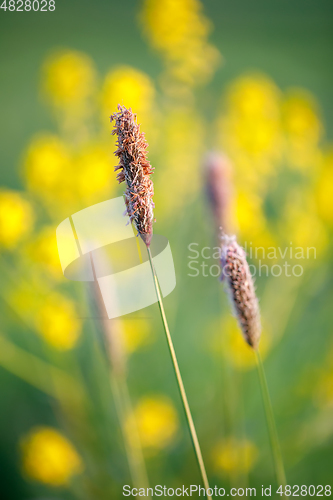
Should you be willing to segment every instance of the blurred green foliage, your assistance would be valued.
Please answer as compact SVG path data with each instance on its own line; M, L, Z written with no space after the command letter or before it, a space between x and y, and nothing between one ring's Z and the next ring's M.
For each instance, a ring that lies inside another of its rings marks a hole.
M239 232L240 242L264 247L285 246L317 247L317 259L304 262L302 278L256 278L263 319L262 348L289 484L328 484L331 478L332 458L333 347L331 336L332 270L333 166L330 142L333 131L332 88L332 3L328 1L204 1L202 12L198 1L161 2L98 2L56 0L56 12L0 13L1 79L0 261L1 277L0 386L1 493L4 499L120 498L122 485L132 483L125 438L133 435L133 422L121 419L116 394L126 394L126 382L142 444L150 484L198 484L198 475L156 305L147 308L139 319L128 317L120 325L127 376L110 370L101 336L101 325L92 319L91 293L79 283L68 283L62 276L55 243L55 227L69 214L120 193L113 176L114 144L108 118L119 100L136 111L150 144L150 158L155 168L156 231L169 238L176 266L177 288L164 302L211 483L223 486L274 484L267 433L252 354L243 342L217 277L189 276L189 244L198 242L198 248L216 245L216 231L205 195L202 167L204 153L212 149L229 154L234 195L230 207L235 231Z

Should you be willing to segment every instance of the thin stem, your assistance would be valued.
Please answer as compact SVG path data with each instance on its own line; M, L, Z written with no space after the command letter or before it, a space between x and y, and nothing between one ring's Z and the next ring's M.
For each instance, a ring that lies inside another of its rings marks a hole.
M208 493L209 485L201 450L193 420L188 402L184 385L182 379L173 343L167 322L163 304L162 297L157 277L153 263L151 252L149 247L147 247L148 255L152 273L157 297L162 320L173 365L185 413L195 453L199 467L202 479L206 492L207 499L210 500L213 498Z
M264 405L270 441L274 464L276 477L278 485L282 485L284 487L286 484L286 479L284 467L275 420L272 406L269 394L268 386L262 361L259 351L255 349L256 356L258 373L260 382L260 386Z

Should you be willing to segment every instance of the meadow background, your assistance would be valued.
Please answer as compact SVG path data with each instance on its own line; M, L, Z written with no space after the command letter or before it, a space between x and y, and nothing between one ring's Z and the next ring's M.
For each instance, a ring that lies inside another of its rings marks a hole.
M175 263L177 287L164 302L211 484L224 487L275 484L268 439L253 354L243 341L217 277L190 277L188 245L194 242L201 248L216 246L217 234L205 191L204 156L211 150L228 155L230 166L226 170L228 228L238 234L240 243L261 247L316 247L316 259L301 260L305 270L300 278L263 276L255 280L263 318L262 350L289 484L329 484L332 478L333 392L332 292L333 162L332 53L333 35L332 24L333 6L329 0L231 1L166 0L126 1L56 0L55 12L0 12L1 67L0 118L0 310L0 455L1 499L120 499L123 484L131 484L135 471L144 476L143 456L150 485L198 484L199 477L156 305L108 326L119 341L108 362L102 336L105 322L97 321L91 292L81 283L68 282L62 275L55 239L55 227L72 213L122 193L113 174L115 142L108 119L118 103L134 108L149 143L149 158L154 167L156 232L169 238ZM265 261L283 265L285 258Z

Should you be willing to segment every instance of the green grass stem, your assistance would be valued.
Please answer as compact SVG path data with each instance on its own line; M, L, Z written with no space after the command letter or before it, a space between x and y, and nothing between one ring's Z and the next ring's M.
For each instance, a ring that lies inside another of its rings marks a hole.
M175 351L171 335L169 329L163 305L162 296L154 266L150 248L147 246L148 255L158 302L162 320L173 365L183 406L193 445L204 487L207 493L209 488L209 484L200 446L188 401L185 389L181 375ZM212 499L211 495L206 494L208 500Z
M286 479L283 460L281 452L277 430L272 406L264 368L260 354L258 350L255 350L256 356L257 366L262 397L264 406L268 429L269 436L273 458L276 479L279 486L285 487L286 483Z

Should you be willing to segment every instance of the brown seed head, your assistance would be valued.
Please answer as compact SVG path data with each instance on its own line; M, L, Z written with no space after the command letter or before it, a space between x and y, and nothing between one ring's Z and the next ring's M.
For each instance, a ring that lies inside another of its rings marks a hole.
M118 105L119 112L113 113L110 118L110 122L115 121L114 129L111 134L117 134L117 149L114 154L119 157L119 164L115 167L115 171L119 171L117 177L119 183L126 181L127 187L125 194L125 201L129 218L133 221L139 234L147 246L151 244L154 217L153 212L154 204L152 198L154 192L152 179L150 179L153 169L147 158L147 144L144 133L140 132L140 127L137 122L136 115L129 109L127 109L123 106Z
M221 263L222 265L222 279L226 281L232 304L235 311L238 322L246 342L255 349L258 348L261 332L261 326L258 300L255 291L254 284L246 258L245 252L238 244L235 237L229 237L223 234L222 241Z

